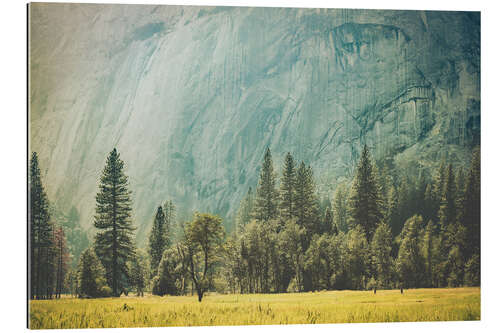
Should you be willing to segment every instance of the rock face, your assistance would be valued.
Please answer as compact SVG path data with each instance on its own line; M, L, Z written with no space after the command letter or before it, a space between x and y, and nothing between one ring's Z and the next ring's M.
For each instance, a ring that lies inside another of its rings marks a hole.
M340 181L351 175L363 144L367 143L378 160L392 155L398 167L422 166L431 169L444 158L459 164L468 161L471 146L480 143L480 13L258 8L51 4L33 4L30 8L30 149L39 153L49 197L66 211L73 204L81 213L86 227L91 225L99 177L108 153L116 146L125 162L133 193L134 213L139 239L143 240L150 226L156 206L170 197L180 209L180 216L194 210L216 212L230 220L249 186L255 186L265 148L270 146L278 170L287 151L312 165L320 191L325 196Z

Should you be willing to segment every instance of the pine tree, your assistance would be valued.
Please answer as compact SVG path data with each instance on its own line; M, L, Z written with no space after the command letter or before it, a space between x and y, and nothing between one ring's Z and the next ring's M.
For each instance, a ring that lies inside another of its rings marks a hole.
M389 198L390 193L390 189L392 185L392 178L389 173L389 167L387 163L384 163L379 175L379 180L378 180L380 187L380 195L384 216L388 215L387 214Z
M174 227L176 224L175 220L176 218L176 209L174 204L171 200L164 202L163 210L165 221L164 226L165 224L165 248L168 248L172 243L172 239L174 235Z
M61 226L55 230L54 242L56 261L56 283L55 290L56 298L60 298L63 288L64 280L68 269L69 255L66 243L66 239L63 227Z
M453 172L453 168L450 163L446 169L444 185L441 200L440 210L438 215L441 228L445 229L448 225L456 223L457 214L456 203L456 192L455 177Z
M273 163L271 153L269 148L267 148L264 158L260 176L255 203L254 217L259 221L268 221L277 217L278 215L278 200L279 194L276 188L276 176L274 172Z
M418 209L420 214L423 209L424 204L425 200L425 193L427 188L427 184L426 177L425 178L424 172L421 171L419 175L417 184L416 189L415 201L414 203L417 211ZM426 221L425 218L424 221Z
M459 216L463 209L463 205L465 190L465 181L466 183L465 175L464 171L462 167L459 167L457 172L455 182L457 191L456 196L456 203L458 214Z
M313 234L319 232L319 214L315 185L312 170L310 166L306 166L302 161L297 171L295 191L295 215L297 219L297 223L306 230L306 238L310 240ZM305 249L308 247L303 244Z
M466 238L466 228L459 223L453 223L448 225L447 226L445 232L445 245L447 254L447 263L446 261L448 275L447 282L448 286L455 287L461 286L463 284L465 267L465 262L464 253Z
M462 211L460 218L461 222L467 230L467 246L465 255L468 260L474 255L479 256L475 259L475 263L480 263L480 237L481 207L481 194L480 175L481 171L480 166L480 149L478 146L474 151L471 163L471 166L467 176L463 200Z
M320 232L321 218L319 208L319 201L315 192L316 192L312 169L310 166L306 166L304 162L301 163L297 170L297 178L295 192L295 213L298 225L306 230L306 232L302 241L302 248L306 250L310 245L313 236ZM309 291L312 287L312 280L313 276L309 272L305 271L302 274L302 284L303 290Z
M343 182L337 186L334 196L333 203L333 224L337 227L339 231L346 233L348 232L347 212L347 208L348 190L345 184Z
M371 240L373 234L379 223L383 218L383 214L380 193L380 189L377 180L377 173L376 168L373 163L370 154L366 145L365 145L358 165L356 175L352 186L348 204L349 222L352 229L355 225L360 225L366 234L368 240Z
M425 233L422 242L422 253L424 257L425 261L425 270L427 277L425 281L428 287L432 287L435 280L434 275L434 264L435 260L434 255L434 251L436 238L435 236L436 230L435 232L435 227L432 221L429 221L425 229Z
M50 221L49 202L42 183L41 179L37 153L33 152L30 164L29 191L28 201L29 203L29 214L30 254L30 298L45 298L49 282L47 273L54 268L49 266L49 250L53 244L52 240L53 227Z
M435 175L433 180L432 197L431 204L432 202L431 209L431 214L430 219L435 221L439 221L439 212L445 184L446 172L446 168L444 160L440 164L438 171Z
M334 225L332 212L330 207L326 207L325 215L322 227L321 233L324 233L336 235L338 234L338 229L336 224L335 223Z
M238 232L242 232L247 224L251 221L252 217L252 213L254 209L254 202L255 198L251 187L249 187L247 194L241 202L237 215L237 228Z
M131 261L129 263L130 276L131 284L136 290L138 296L144 296L144 290L146 287L148 279L147 280L148 268L147 256L145 252L141 250L138 250Z
M288 152L285 158L282 176L281 180L280 193L280 201L281 217L286 220L291 219L294 215L294 202L295 194L296 178L295 163L291 154Z
M380 223L375 232L371 244L371 248L372 262L374 267L375 277L379 287L386 288L390 287L392 275L393 260L391 256L392 244L392 237L390 227L385 223Z
M135 228L132 226L131 215L131 205L130 192L128 189L128 179L123 170L124 164L120 157L119 153L114 148L107 158L106 164L100 179L99 190L96 196L96 212L94 224L98 231L95 237L95 251L106 271L106 277L114 296L119 296L128 279L128 273L126 262L133 257L135 249L132 239L132 235Z
M64 288L66 293L69 293L73 298L77 293L77 271L72 269L71 269L67 272L66 277L64 283Z
M78 285L77 290L79 297L103 297L111 295L111 289L106 285L105 270L100 261L97 257L93 249L89 248L82 252L79 263L77 275L77 281Z
M151 261L151 278L157 274L158 266L163 254L167 247L166 240L166 227L165 222L166 220L161 206L159 206L156 213L151 231L149 237L149 253Z
M393 236L397 235L401 229L398 226L400 222L401 218L400 213L400 205L399 196L397 188L392 184L389 189L387 208L385 219L388 223L391 229Z
M396 235L400 233L404 226L405 221L410 217L413 216L413 212L411 208L411 204L410 185L408 177L406 175L401 178L400 184L398 188L398 209L399 207L398 215L398 219L394 225L392 226L394 235Z
M425 222L431 220L433 213L434 202L432 189L433 188L432 183L428 183L426 187L424 194L424 200L422 206L422 216Z

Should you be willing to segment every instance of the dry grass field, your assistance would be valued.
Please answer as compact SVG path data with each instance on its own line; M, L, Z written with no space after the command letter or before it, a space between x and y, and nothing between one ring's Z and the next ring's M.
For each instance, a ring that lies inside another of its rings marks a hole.
M226 325L302 324L372 322L439 321L480 320L480 288L456 288L454 289L425 289L405 290L403 295L397 290L379 290L375 296L372 291L336 291L287 294L207 295L200 304L195 296L159 297L155 296L90 299L62 298L58 300L30 301L30 326L35 329L48 328L96 328L129 327L192 326Z

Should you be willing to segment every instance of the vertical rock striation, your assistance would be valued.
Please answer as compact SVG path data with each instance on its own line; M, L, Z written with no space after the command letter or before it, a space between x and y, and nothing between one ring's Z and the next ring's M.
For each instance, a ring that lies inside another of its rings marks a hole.
M327 194L337 182L351 174L363 143L368 144L378 159L393 156L400 167L417 166L431 168L444 157L460 164L468 160L471 146L480 142L480 13L449 12L338 10L334 9L234 8L119 5L33 4L30 8L30 149L39 153L49 196L64 210L74 204L81 212L87 226L91 225L98 179L107 154L116 146L125 162L133 193L134 212L140 240L150 227L155 207L169 197L180 207L181 215L195 209L214 212L230 218L249 186L255 186L264 151L269 145L278 164L288 150L297 158L312 164L322 193Z

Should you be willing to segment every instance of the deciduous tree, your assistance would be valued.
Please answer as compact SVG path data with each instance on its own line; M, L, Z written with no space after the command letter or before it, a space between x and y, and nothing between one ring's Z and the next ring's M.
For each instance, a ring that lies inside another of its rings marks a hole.
M205 213L195 213L193 220L187 223L184 230L185 234L183 243L184 246L181 253L183 259L187 264L186 268L197 291L199 303L200 302L208 288L209 278L218 259L218 254L223 242L224 234L224 229L222 225L222 218Z

